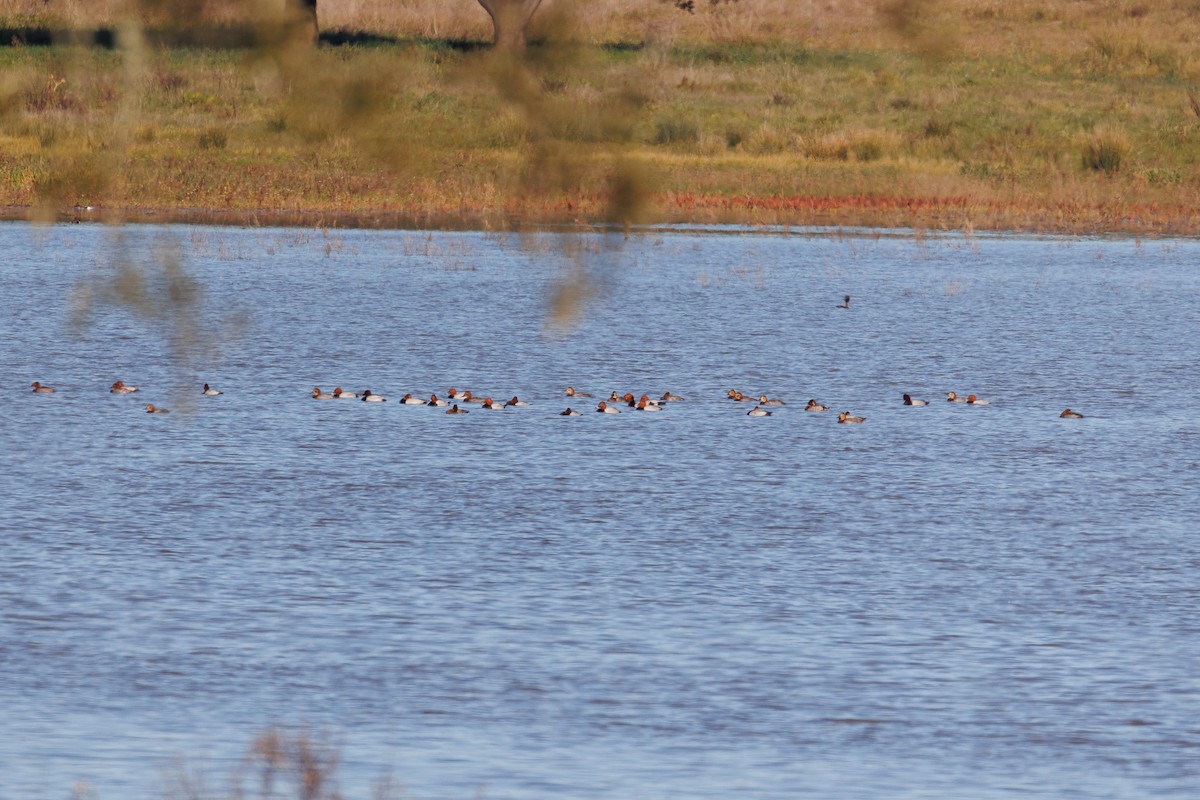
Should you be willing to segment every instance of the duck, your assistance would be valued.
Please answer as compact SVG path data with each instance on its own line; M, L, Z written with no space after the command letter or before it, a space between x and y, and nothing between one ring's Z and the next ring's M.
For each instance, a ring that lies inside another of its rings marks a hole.
M1059 416L1060 418L1075 419L1082 419L1084 415L1080 413L1067 408Z
M805 407L805 411L812 412L822 412L828 410L828 406L818 403L814 399L810 399Z
M627 392L619 399L631 408L636 406L636 400L633 394L629 392Z
M311 395L313 399L333 399L334 395L329 393L322 392L318 387L314 387L312 391Z
M224 393L212 387L211 388L209 384L205 383L202 390L202 394L208 396L216 396Z
M359 399L359 394L352 392L347 392L341 389L341 387L336 387L332 394L335 399Z
M511 399L504 404L505 407L525 407L529 406L529 403L525 401L521 401L518 397L514 395Z
M955 403L963 403L967 402L967 400L958 396L955 391L948 391L947 394L947 401Z
M646 412L659 412L663 410L660 406L650 403L644 394L635 406L636 410Z
M903 404L907 406L925 406L929 403L924 400L913 400L910 395L906 393L907 394L903 394Z
M425 405L425 401L418 398L407 392L400 400L400 404L419 405Z
M486 410L490 410L503 411L505 407L494 405L493 398L488 397L483 400L481 408Z
M656 407L660 405L660 400L651 399L647 394L642 394L638 402L645 401L647 405L656 406Z
M52 387L44 385L37 381L32 382L32 389L33 393L53 393L57 390Z
M447 391L447 396L451 402L460 402L463 400L464 392L459 392L456 388L452 387Z
M130 394L139 391L138 387L128 386L124 384L120 379L114 383L110 389L110 393L121 394Z
M361 399L366 402L386 402L386 398L380 395L373 393L371 390L367 389L363 392Z
M568 406L565 410L559 413L560 416L576 416L574 417L582 416L579 412L575 411Z
M431 399L425 404L429 406L440 407L444 407L449 404L445 401L437 398L436 394L431 394Z
M568 386L565 391L566 397L573 397L590 398L593 396L591 394L584 392L580 392L575 390L572 386Z
M967 402L968 404L979 405L986 405L990 404L990 401L977 398L974 394L968 395Z
M757 406L781 406L785 405L784 401L777 399L768 399L766 395L760 395Z
M836 308L843 309L849 309L850 305L850 296L845 294L843 304L834 307Z
M615 414L620 413L620 410L608 405L606 401L599 401L596 411L600 413Z
M736 400L739 393L737 390L731 388L728 390L727 395L728 399Z
M148 404L146 407L146 412L153 414L162 414L169 413L169 409L161 408L157 407L152 404Z
M850 412L839 412L838 419L838 423L843 424L860 424L865 422L865 418L851 415Z
M758 405L757 404L754 408L747 412L747 416L756 417L772 416L772 412L765 409Z
M461 403L471 402L480 403L482 402L482 398L475 397L472 392L469 390L459 394L457 401Z
M618 403L622 402L622 398L621 398L614 389L611 393L609 398L604 402L609 403Z
M659 402L680 402L685 400L682 396L675 395L668 391L663 394L659 399Z
M458 415L459 414L466 414L470 412L465 409L460 409L458 404L453 404L451 408L447 409L445 413L448 414Z

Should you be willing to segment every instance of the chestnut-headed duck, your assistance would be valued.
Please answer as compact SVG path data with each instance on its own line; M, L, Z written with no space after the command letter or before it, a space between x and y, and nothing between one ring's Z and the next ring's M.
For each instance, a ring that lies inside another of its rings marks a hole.
M780 406L785 405L784 401L777 399L768 399L765 394L760 396L758 402L758 406Z
M652 399L646 394L642 394L639 399L639 402L644 401L647 405L656 406L661 405L659 400Z
M806 405L805 411L814 412L822 412L828 410L828 406L818 403L814 399L810 399Z
M1083 415L1068 408L1060 414L1060 418L1075 419L1082 419Z
M990 404L990 401L977 398L974 394L968 395L967 402L968 404L979 405L986 405Z
M637 411L654 412L658 412L663 410L660 406L650 403L647 397L643 395L643 396L638 402L635 407Z
M469 390L459 394L457 401L460 403L473 402L478 403L482 403L482 398L475 397L472 392Z
M564 410L564 411L559 413L560 416L582 416L579 412L575 411L569 407Z
M485 410L489 410L502 411L506 409L503 405L499 406L495 405L493 399L490 397L486 397L483 401L481 408Z
M747 412L747 416L756 417L772 416L772 412L760 407L758 404L754 408Z
M632 408L636 406L637 400L631 392L627 392L620 398L620 402L624 402L628 406Z
M843 304L834 307L836 308L843 309L849 309L850 305L850 296L845 294Z
M130 394L139 391L138 387L128 386L124 384L120 379L114 383L110 389L110 393L121 394Z
M419 405L425 405L425 401L406 393L400 400L400 404Z
M202 390L202 394L208 396L216 396L224 393L212 387L209 384L205 383Z
M569 386L566 389L565 393L567 397L575 397L590 398L593 396L591 394L584 392L576 391L573 387Z
M736 400L739 393L737 390L731 388L728 390L727 395L728 399Z
M458 391L455 387L450 387L447 393L447 396L451 402L457 402L461 401L463 397L463 393Z
M907 394L903 394L903 404L907 406L925 406L929 403L924 400L913 400L910 395L906 393Z
M596 409L597 412L602 413L615 414L620 413L620 410L608 405L606 401L600 401Z
M962 403L966 403L968 399L959 397L954 391L948 391L947 394L947 402Z
M668 391L659 398L659 402L679 402L684 400L682 396L675 395Z
M529 406L529 402L521 401L515 394L510 400L505 403L505 407L525 407Z
M359 395L357 393L344 391L341 387L336 387L333 393L334 399L359 399Z
M313 399L333 399L333 395L329 393L322 392L318 387L314 387L312 391L311 395Z
M362 400L368 402L386 402L386 398L380 395L373 393L370 389L365 389L362 395Z
M451 408L447 409L445 413L448 414L452 414L456 415L461 414L466 414L470 412L465 409L460 409L458 404L453 404Z
M33 393L54 393L56 390L52 387L40 384L37 380L31 384Z
M431 399L425 404L429 406L440 407L444 407L449 404L445 401L437 398L436 394L431 394Z
M865 418L851 415L849 412L840 412L838 416L838 423L843 424L860 424L865 422Z
M161 408L157 407L152 404L148 404L146 407L146 412L153 414L162 414L169 413L169 409Z

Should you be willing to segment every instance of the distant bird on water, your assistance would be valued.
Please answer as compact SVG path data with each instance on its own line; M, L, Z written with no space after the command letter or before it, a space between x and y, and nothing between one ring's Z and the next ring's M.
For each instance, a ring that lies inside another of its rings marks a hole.
M836 308L845 309L849 309L850 305L850 296L845 294L843 304L834 307Z
M32 383L32 389L33 393L54 393L56 390L52 387L40 384L40 382L36 381Z
M1060 418L1075 419L1082 419L1083 415L1068 408L1063 411L1060 415Z

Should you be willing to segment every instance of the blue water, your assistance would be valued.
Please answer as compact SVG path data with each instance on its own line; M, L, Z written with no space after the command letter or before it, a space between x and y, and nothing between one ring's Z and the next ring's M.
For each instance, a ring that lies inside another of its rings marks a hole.
M227 797L253 739L269 729L308 733L341 754L336 784L347 798L369 798L380 780L409 798L1193 798L1200 794L1200 395L1200 241L650 231L625 240L594 236L73 226L0 226L0 447L8 455L0 486L0 800L85 796L109 800L180 796L181 775L201 782L194 796ZM531 406L459 417L395 402L403 393L444 395L451 386ZM685 396L661 414L602 415L563 394L567 384L603 397L612 391ZM587 298L573 326L552 325L551 300L565 283ZM787 401L759 420L725 397L730 387ZM312 401L311 388L384 393L391 402ZM948 389L990 400L988 407L945 403ZM835 424L842 409L868 418L858 427ZM141 388L134 396L108 393L115 379ZM800 410L809 397L833 407L821 415ZM931 401L925 409L901 406L903 392ZM59 391L35 396L34 379ZM204 381L226 394L201 398ZM1086 418L1058 419L1068 405Z

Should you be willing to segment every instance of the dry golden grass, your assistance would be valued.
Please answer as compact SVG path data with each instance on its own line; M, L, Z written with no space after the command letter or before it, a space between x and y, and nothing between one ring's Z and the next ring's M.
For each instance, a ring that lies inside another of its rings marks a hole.
M1200 0L1133 2L902 0L697 2L691 14L660 0L547 1L534 34L549 39L515 67L455 43L487 41L488 17L474 1L320 0L321 27L394 37L396 43L312 49L275 39L245 50L161 50L126 41L115 51L62 47L0 47L0 204L55 212L91 204L121 215L210 212L407 223L504 225L524 221L717 221L789 224L820 222L1027 229L1184 231L1200 229L1200 65L1191 45L1200 35ZM126 3L104 0L90 4L0 0L0 26L94 27L123 25ZM218 24L249 22L271 4L195 1L196 18ZM167 3L141 3L137 21L150 26L170 23Z

